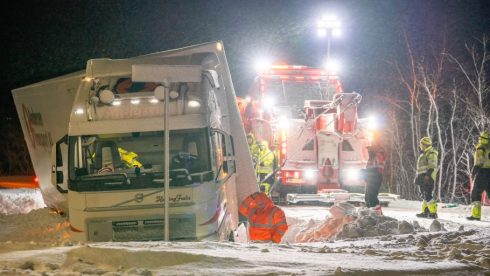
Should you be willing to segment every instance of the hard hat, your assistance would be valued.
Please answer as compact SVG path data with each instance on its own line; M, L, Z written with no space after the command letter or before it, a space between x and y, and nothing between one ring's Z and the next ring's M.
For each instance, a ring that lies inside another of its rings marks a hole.
M423 145L430 146L432 145L432 141L431 138L426 136L427 137L423 137L420 141L420 144Z

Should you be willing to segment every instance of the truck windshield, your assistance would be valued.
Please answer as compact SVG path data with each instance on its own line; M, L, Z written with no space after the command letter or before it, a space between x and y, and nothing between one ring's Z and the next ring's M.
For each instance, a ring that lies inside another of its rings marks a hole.
M140 188L163 187L164 173L164 160L163 131L154 131L152 132L141 132L110 134L75 136L69 138L69 175L70 179L69 188L78 191L90 191ZM170 131L169 155L170 165L170 186L176 186L190 185L195 183L212 179L209 149L208 129L180 130Z
M286 106L299 108L303 108L305 100L332 100L335 93L335 87L325 82L300 82L280 80L268 80L267 82L265 95L273 100L276 106Z

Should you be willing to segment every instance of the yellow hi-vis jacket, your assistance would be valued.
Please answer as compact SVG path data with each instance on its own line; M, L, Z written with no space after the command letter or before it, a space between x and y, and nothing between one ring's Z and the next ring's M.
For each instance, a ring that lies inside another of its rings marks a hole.
M425 173L430 169L434 169L433 170L430 176L435 181L437 174L438 153L432 146L428 146L419 157L418 159L417 166L417 175Z
M255 139L249 146L249 148L252 158L253 161L257 161L260 151L259 147L256 142Z
M139 155L133 152L130 152L120 147L118 149L121 159L128 168L138 167L142 167L143 165L136 159L138 156Z
M486 144L477 144L475 153L474 154L474 166L478 166L482 168L490 168L490 155L489 157L490 151L490 143Z
M258 163L257 168L257 173L269 174L273 171L274 159L274 153L267 148L264 148L266 149L260 151L257 163Z

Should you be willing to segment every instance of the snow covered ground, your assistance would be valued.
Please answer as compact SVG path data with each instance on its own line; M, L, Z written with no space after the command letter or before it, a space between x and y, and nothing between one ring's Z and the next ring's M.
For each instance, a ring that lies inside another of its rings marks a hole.
M459 206L452 208L440 208L437 222L427 219L418 219L413 215L419 211L420 202L399 200L383 210L385 217L380 217L363 209L356 209L357 219L336 228L336 235L327 240L320 230L333 223L328 207L312 206L284 206L290 228L281 245L269 244L221 242L159 242L95 243L80 244L71 241L66 220L45 208L38 190L23 189L19 190L0 190L0 274L9 275L226 275L386 275L490 275L490 207L483 208L484 221L472 222L464 220L469 211L469 206ZM298 233L309 234L315 242L295 243Z

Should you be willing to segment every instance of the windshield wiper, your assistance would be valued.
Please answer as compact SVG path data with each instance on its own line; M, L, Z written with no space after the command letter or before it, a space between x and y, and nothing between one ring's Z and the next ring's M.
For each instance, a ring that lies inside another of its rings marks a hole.
M121 181L120 185L121 184L128 184L130 183L129 178L128 178L126 173L117 173L115 174L94 175L88 175L80 176L76 179L79 181L111 181L115 182L117 181Z

